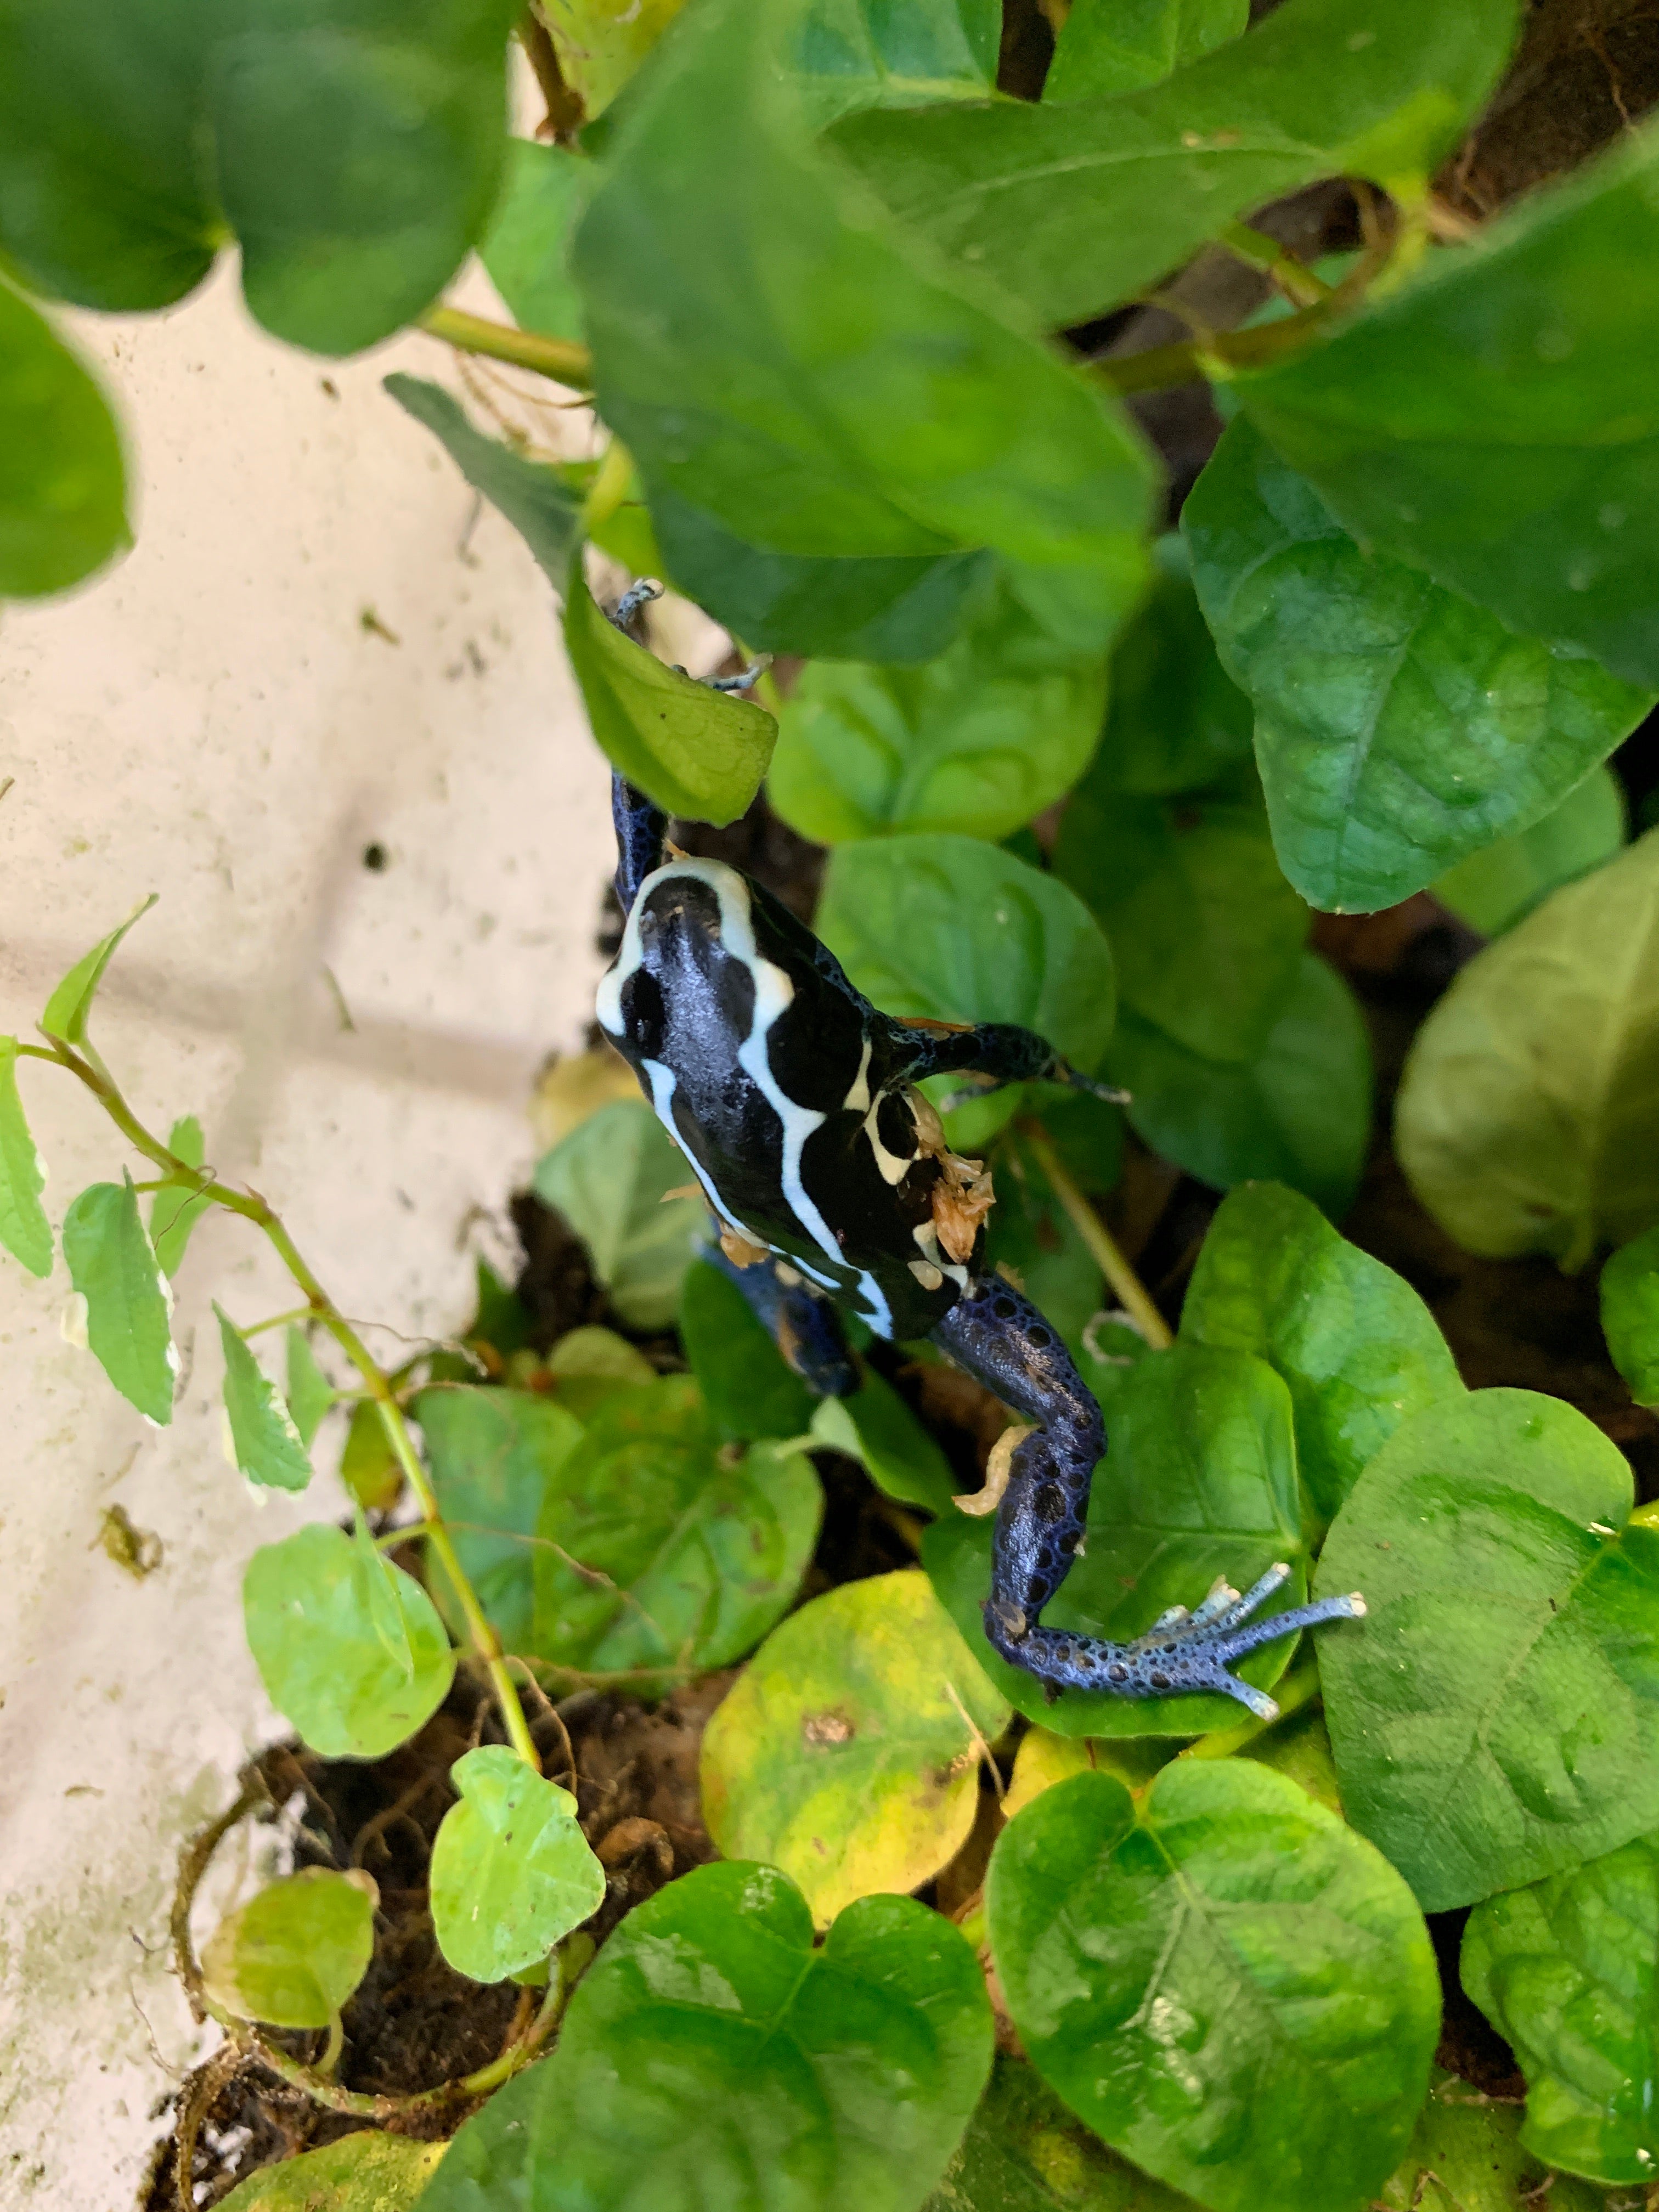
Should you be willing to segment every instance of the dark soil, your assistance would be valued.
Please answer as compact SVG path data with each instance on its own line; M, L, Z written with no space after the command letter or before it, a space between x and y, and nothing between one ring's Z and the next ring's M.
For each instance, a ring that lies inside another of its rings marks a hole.
M1411 1280L1436 1314L1468 1383L1540 1389L1577 1406L1629 1455L1644 1498L1659 1494L1659 1417L1632 1405L1600 1336L1595 1269L1569 1279L1545 1261L1480 1261L1455 1247L1412 1196L1389 1143L1393 1094L1411 1036L1479 940L1423 895L1378 916L1317 919L1314 944L1347 977L1364 1005L1379 1072L1377 1119L1364 1180L1345 1233ZM428 1861L457 1756L495 1732L493 1708L464 1668L447 1703L414 1740L380 1762L323 1761L292 1742L265 1752L252 1765L275 1807L301 1800L295 1864L367 1868L380 1887L374 1963L347 2008L338 2081L347 2089L398 2098L417 2094L486 2065L522 2025L532 2000L512 1985L480 1987L450 1969L437 1951L427 1903ZM1517 63L1482 124L1437 182L1445 205L1477 221L1605 144L1659 97L1659 0L1534 0ZM595 1938L665 1881L716 1855L701 1820L696 1777L702 1730L732 1677L702 1680L653 1707L584 1690L535 1720L550 1774L576 1790L583 1826L610 1877ZM175 2173L176 2136L161 2145L140 2212L213 2205L252 2171L371 2123L323 2111L255 2062L219 2054L167 2100L196 2131L187 2188ZM1130 1140L1121 1182L1103 1209L1114 1231L1172 1322L1218 1195ZM827 1495L823 1529L804 1594L910 1563L917 1519L878 1495L853 1462L816 1455ZM526 1255L519 1287L540 1352L575 1326L611 1317L579 1240L527 1193L512 1209ZM685 848L733 861L806 917L815 905L825 855L773 817L762 799L729 830L676 825ZM970 1489L1004 1417L980 1386L941 1366L908 1366L879 1346L873 1355L937 1435ZM1455 1958L1465 1914L1431 1921L1447 1998L1440 2062L1494 2098L1522 2094L1512 2054L1460 1991ZM1221 430L1206 387L1196 386L1133 403L1171 471L1170 520ZM1346 187L1323 185L1257 216L1256 222L1309 256L1356 242L1358 211ZM1262 282L1222 255L1208 255L1180 282L1183 299L1217 327L1241 322L1263 297ZM1010 0L1001 63L1004 89L1033 96L1052 52L1052 32L1036 0ZM1178 317L1146 307L1069 334L1082 354L1132 352L1186 334ZM960 1911L975 1893L1000 1818L989 1788L974 1836L931 1889L942 1911ZM1629 741L1617 761L1638 820L1659 788L1659 715ZM447 2133L466 2108L389 2123L410 2133ZM295 2057L314 2058L321 2037L273 2034ZM670 1339L645 1347L665 1365L675 1362ZM615 948L615 902L600 941Z

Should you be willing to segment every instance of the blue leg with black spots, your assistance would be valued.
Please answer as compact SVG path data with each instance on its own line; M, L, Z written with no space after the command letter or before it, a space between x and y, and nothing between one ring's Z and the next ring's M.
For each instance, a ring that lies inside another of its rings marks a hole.
M1000 1655L1055 1691L1069 1686L1139 1700L1205 1691L1228 1695L1265 1720L1278 1713L1273 1700L1228 1673L1230 1663L1261 1645L1318 1623L1364 1613L1358 1595L1330 1597L1255 1621L1251 1618L1288 1577L1289 1568L1277 1564L1243 1597L1222 1583L1192 1612L1175 1607L1138 1639L1127 1644L1040 1626L1039 1614L1062 1583L1084 1539L1092 1473L1106 1446L1101 1413L1054 1330L1031 1304L1006 1283L979 1278L933 1332L933 1340L1010 1407L1036 1425L1012 1451L995 1525L991 1591L984 1609L985 1634Z
M852 1395L859 1386L859 1375L834 1305L799 1282L787 1284L779 1279L776 1261L769 1256L741 1267L733 1262L717 1242L705 1248L704 1256L737 1284L754 1312L773 1336L787 1364L817 1396L842 1398Z

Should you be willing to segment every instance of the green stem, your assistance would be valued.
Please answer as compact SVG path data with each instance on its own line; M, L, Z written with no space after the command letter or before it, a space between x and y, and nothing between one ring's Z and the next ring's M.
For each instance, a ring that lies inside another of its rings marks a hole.
M1279 1710L1271 1720L1252 1717L1233 1728L1209 1735L1190 1745L1176 1756L1184 1759L1216 1759L1231 1756L1315 1699L1320 1693L1320 1682L1317 1664L1310 1658L1295 1668L1272 1692Z
M1174 1340L1173 1334L1145 1286L1081 1189L1060 1160L1050 1138L1038 1125L1021 1122L1021 1132L1061 1206L1121 1305L1147 1343L1155 1350L1169 1349Z
M346 1318L339 1312L293 1241L284 1224L258 1193L228 1190L209 1172L178 1158L138 1121L110 1075L90 1053L85 1059L61 1042L52 1055L90 1090L133 1147L163 1170L170 1179L248 1220L263 1231L308 1303L301 1311L312 1315L327 1329L362 1378L366 1395L374 1401L394 1456L431 1527L428 1541L456 1593L474 1650L487 1668L512 1746L523 1762L538 1774L542 1767L517 1689L505 1664L502 1647L458 1559L436 1498L389 1379Z
M325 2047L317 2063L317 2070L325 2077L332 2078L337 2066L343 2045L343 2033L342 2016L337 2008L331 2010Z
M313 1317L314 1309L308 1304L289 1310L241 1328L240 1333L245 1338L274 1328L309 1320Z
M588 349L574 342L501 325L463 311L440 306L428 310L418 319L418 327L455 348L520 366L577 391L591 390L592 381L592 356Z
M1277 240L1238 221L1226 225L1218 234L1218 242L1240 259L1270 277L1297 307L1312 307L1328 296L1333 288L1312 271Z

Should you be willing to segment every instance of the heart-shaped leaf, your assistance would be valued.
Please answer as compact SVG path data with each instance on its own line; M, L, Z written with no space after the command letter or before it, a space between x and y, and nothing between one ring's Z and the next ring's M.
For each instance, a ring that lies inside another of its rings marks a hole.
M16 1081L17 1042L11 1036L0 1037L0 1242L32 1274L44 1278L51 1273L54 1254L52 1227L40 1200L47 1176L28 1126Z
M624 1324L641 1330L671 1325L678 1310L684 1277L707 1232L708 1208L701 1195L672 1195L693 1180L686 1158L642 1099L623 1099L592 1114L538 1162L534 1177L538 1196L561 1212L586 1245L596 1274Z
M1154 573L1148 595L1113 647L1105 731L1088 780L1090 787L1144 797L1162 797L1234 783L1250 761L1254 719L1249 700L1224 672L1192 586L1186 546L1180 536L1169 532L1154 547Z
M1401 1083L1395 1114L1395 1149L1415 1191L1438 1222L1467 1249L1494 1258L1548 1251L1570 1272L1583 1266L1601 1241L1625 1242L1659 1221L1659 1150L1649 1141L1652 1100L1659 1087L1659 830L1654 830L1589 878L1564 889L1465 966L1418 1032Z
M516 322L525 330L579 340L582 335L581 304L568 264L569 240L595 173L593 164L569 148L515 137L508 142L503 187L488 232L479 247L479 258Z
M1429 256L1416 274L1318 346L1240 382L1243 407L1286 461L1314 482L1346 530L1376 550L1408 562L1493 613L1518 635L1570 642L1633 685L1659 685L1659 607L1650 585L1659 552L1659 416L1650 371L1659 313L1647 275L1659 250L1659 134L1650 125L1631 134L1566 182L1527 195L1463 253ZM1388 19L1405 34L1410 10Z
M1513 633L1494 615L1407 565L1354 543L1313 486L1284 462L1248 420L1231 423L1182 510L1196 586L1227 671L1256 704L1255 740L1279 858L1292 884L1314 906L1341 912L1382 908L1401 900L1493 840L1540 819L1603 759L1649 709L1654 695L1613 677L1585 653Z
M1057 1199L1039 1161L1018 1131L1010 1130L997 1143L991 1160L997 1200L988 1219L984 1267L987 1273L1007 1272L1075 1352L1091 1318L1103 1307L1103 1283L1101 1270L1071 1218Z
M1602 1271L1600 1289L1602 1326L1611 1355L1638 1404L1659 1405L1659 1231L1658 1227L1632 1241L1610 1258Z
M89 373L30 305L0 282L0 596L21 598L62 591L95 571L130 542L125 501L125 471L119 436L103 394ZM3 230L3 152L0 152L0 231Z
M480 1983L499 1982L547 1957L555 1944L596 1911L605 1895L605 1875L576 1821L576 1801L568 1791L536 1774L506 1746L476 1747L453 1764L450 1778L460 1795L439 1826L431 1857L430 1894L434 1929L445 1957L459 1972Z
M124 922L99 942L73 966L52 993L39 1026L49 1036L71 1045L82 1046L87 1041L87 1026L96 993L110 962L128 932L157 903L157 895L152 894L137 904Z
M895 1015L963 1022L995 1021L1020 1024L1038 1032L1085 1072L1097 1067L1113 1027L1115 990L1111 951L1082 902L1061 884L1014 855L968 837L944 834L885 838L838 848L832 855L817 918L818 932L872 1002Z
M1376 2196L1381 2212L1515 2212L1543 2194L1553 2212L1615 2212L1602 2194L1563 2173L1547 2173L1519 2139L1520 2114L1514 2104L1501 2102L1437 2068L1428 2100L1406 2157Z
M943 1867L966 1839L976 1811L981 1747L1006 1727L1010 1709L975 1663L922 1575L906 1571L845 1583L807 1604L775 1631L719 1708L703 1736L702 1779L704 1819L719 1847L731 1857L762 1856L798 1881L822 1923L854 1899L878 1891L914 1889Z
M572 1999L554 2057L526 2070L459 2131L422 2203L422 2212L478 2212L483 2205L521 2204L525 2212L586 2212L631 2201L663 2212L916 2212L944 2168L978 2099L990 2065L993 2032L982 1976L969 1944L943 1917L906 1899L872 1896L849 1906L816 1949L811 1917L799 1893L774 1868L720 1863L697 1869L635 1909L610 1938Z
M1659 2163L1659 1838L1650 1834L1577 1868L1486 1900L1472 1913L1465 1929L1460 1968L1464 1988L1515 2050L1528 2077L1528 2104L1522 2142L1540 2159L1607 2184L1648 2184Z
M1146 1632L1159 1614L1178 1604L1194 1609L1219 1576L1243 1591L1273 1563L1285 1560L1294 1571L1269 1610L1285 1610L1305 1596L1308 1550L1297 1476L1291 1400L1285 1384L1267 1364L1242 1352L1181 1345L1130 1369L1114 1397L1108 1452L1094 1473L1085 1545L1042 1615L1043 1624L1127 1642ZM998 1658L984 1638L981 1614L990 1584L991 1527L958 1516L936 1522L924 1537L922 1559L945 1606L988 1674L1018 1708L1055 1732L1075 1736L1189 1735L1237 1724L1243 1709L1224 1696L1204 1694L1136 1701L1067 1688L1051 1706L1036 1678ZM1268 1690L1289 1665L1294 1638L1251 1654L1238 1668L1243 1680Z
M1386 1266L1344 1240L1307 1199L1279 1185L1261 1182L1231 1193L1211 1223L1182 1308L1182 1340L1249 1351L1271 1364L1288 1384L1294 1409L1298 1472L1320 1516L1333 1516L1362 1470L1404 1419L1462 1389L1455 1364L1433 1316L1412 1287Z
M922 2212L1192 2212L1192 2202L1128 2166L1072 2115L1030 2065L998 2053L989 2085L935 2194L929 2198Z
M1409 193L1454 147L1502 72L1516 28L1513 0L1469 0L1450 11L1429 0L1399 0L1380 15L1362 0L1289 0L1255 29L1146 90L901 115L863 114L836 126L830 141L898 216L1018 300L1046 327L1076 325L1153 285L1237 217L1326 175L1361 175Z
M238 1470L252 1484L297 1492L308 1486L313 1471L306 1448L276 1386L264 1375L246 1339L216 1303L213 1309L219 1325L225 1367L223 1397L231 1443Z
M331 2212L411 2212L447 2148L447 2142L424 2142L366 2128L297 2157L256 2171L220 2201L220 2212L316 2212L319 2204Z
M412 1408L422 1429L433 1482L460 1563L488 1617L508 1650L520 1653L533 1649L534 1545L547 1485L559 1472L584 1435L581 1423L565 1405L539 1392L444 1384L421 1392ZM465 1624L441 1570L432 1564L428 1571L441 1607L458 1636Z
M73 1200L64 1218L62 1233L64 1254L76 1294L84 1304L85 1340L116 1389L158 1426L170 1425L179 1359L171 1340L172 1296L143 1222L130 1175L119 1184L94 1184Z
M586 1672L639 1671L664 1679L730 1664L753 1647L793 1601L817 1540L823 1495L805 1453L761 1442L734 1460L722 1449L692 1377L664 1376L650 1385L622 1389L592 1408L583 1438L545 1477L535 1557L534 1651L556 1665Z
M325 1415L331 1408L338 1394L318 1363L305 1330L291 1323L286 1332L286 1401L289 1416L303 1447L308 1450Z
M1139 1811L1123 1784L1103 1774L1080 1775L1045 1792L1000 1838L987 1883L991 1939L1010 2011L1033 2063L1068 2105L1115 2149L1216 2212L1345 2212L1374 2194L1403 2152L1423 2099L1440 2018L1438 1978L1426 1929L1406 1886L1382 1857L1289 1780L1248 1761L1177 1761L1158 1774Z
M151 1201L149 1227L159 1264L170 1281L177 1275L196 1224L212 1202L204 1190L188 1191L174 1185L157 1191ZM167 1149L176 1158L192 1168L202 1169L205 1160L204 1137L198 1119L191 1114L177 1119L169 1131Z
M811 1421L811 1433L824 1443L860 1461L878 1489L900 1502L921 1506L932 1514L947 1513L960 1483L940 1448L896 1389L872 1369L866 1368L860 1389L844 1399L824 1399L818 1403Z
M830 663L809 666L786 704L767 788L774 809L805 835L830 844L885 833L957 831L994 842L1045 810L1076 782L1097 744L1106 695L1105 666L1100 659L1034 670L1019 665L1003 628L977 626L939 659L919 668Z
M247 1639L269 1697L313 1748L326 1758L379 1758L415 1733L442 1701L454 1674L455 1656L437 1613L421 1584L380 1557L360 1516L356 1540L331 1526L313 1524L253 1553L242 1584Z
M1597 768L1548 813L1528 827L1475 853L1436 879L1431 887L1436 900L1485 936L1496 937L1521 920L1553 891L1589 873L1616 854L1626 840L1627 826L1623 791L1610 769Z
M1213 1060L1190 1051L1163 1030L1126 1011L1120 1019L1108 1054L1108 1073L1132 1094L1125 1113L1139 1136L1164 1157L1218 1189L1256 1179L1279 1181L1303 1192L1335 1218L1346 1212L1356 1191L1370 1129L1372 1085L1370 1051L1364 1018L1348 985L1316 954L1302 954L1288 997L1258 1054L1245 1062Z
M1404 1872L1427 1911L1445 1910L1531 1881L1613 1848L1659 1823L1659 1531L1627 1522L1633 1492L1625 1458L1582 1414L1553 1397L1498 1389L1443 1401L1403 1425L1364 1471L1333 1527L1318 1571L1320 1590L1360 1589L1369 1614L1320 1645L1326 1711L1348 1818Z
M240 2017L286 2028L327 2027L363 1978L372 1956L377 1890L368 1875L310 1867L268 1885L222 1922L202 1954L203 1979L211 1996Z
M811 0L799 13L799 24L791 62L809 125L820 128L840 115L872 106L912 108L939 101L988 99L994 94L1001 22L997 0L913 0L901 9L870 9L859 0Z
M682 0L548 0L543 19L552 37L564 82L574 93L590 118L600 115L634 74L678 10Z
M1119 0L1075 0L1060 30L1042 95L1049 102L1136 91L1158 82L1240 35L1249 24L1249 0L1138 0L1127 8Z
M1004 322L988 291L955 288L805 146L785 52L799 20L791 0L715 0L676 26L617 131L605 177L577 234L573 257L595 357L600 409L637 460L674 574L701 599L702 581L659 502L665 492L746 543L784 556L920 561L989 546L1004 553L1021 599L1049 631L1082 653L1102 649L1138 590L1151 478L1146 456L1122 410L1040 343L1028 322Z

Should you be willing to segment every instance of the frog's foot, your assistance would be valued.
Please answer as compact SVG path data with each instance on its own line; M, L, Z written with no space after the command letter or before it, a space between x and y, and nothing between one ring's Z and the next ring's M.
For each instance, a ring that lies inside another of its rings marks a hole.
M1262 1645L1325 1621L1363 1616L1366 1607L1358 1593L1327 1597L1258 1620L1250 1618L1289 1579L1290 1567L1279 1562L1242 1596L1220 1579L1195 1611L1178 1607L1163 1614L1146 1633L1129 1644L1117 1644L1060 1629L1030 1625L1018 1609L994 1596L984 1608L987 1638L1003 1657L1054 1688L1077 1687L1136 1700L1205 1692L1232 1697L1264 1722L1278 1717L1274 1699L1228 1672L1231 1663Z

